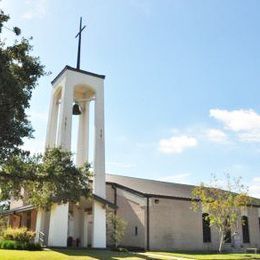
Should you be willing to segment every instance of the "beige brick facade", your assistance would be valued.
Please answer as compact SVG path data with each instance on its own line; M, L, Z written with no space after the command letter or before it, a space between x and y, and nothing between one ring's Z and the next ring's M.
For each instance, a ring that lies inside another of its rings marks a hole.
M190 200L172 197L165 198L154 195L149 198L149 232L147 232L147 198L137 194L126 188L118 186L115 194L115 187L113 190L112 185L107 185L107 198L112 202L116 201L118 207L117 212L118 216L122 217L128 223L125 236L121 243L121 246L147 248L147 239L149 236L149 249L154 250L218 250L219 240L217 231L211 228L211 242L205 243L203 241L202 216L202 212L193 212ZM247 209L249 225L250 243L242 245L244 247L255 247L260 248L260 210L256 207L251 207ZM232 250L231 244L226 243L223 249ZM240 225L240 233L242 241L242 225Z

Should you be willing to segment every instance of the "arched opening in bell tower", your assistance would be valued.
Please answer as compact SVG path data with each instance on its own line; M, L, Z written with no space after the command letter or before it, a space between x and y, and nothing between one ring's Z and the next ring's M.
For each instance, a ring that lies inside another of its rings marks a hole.
M93 169L94 141L94 111L95 93L92 88L84 84L80 84L73 87L73 102L71 110L72 114L71 144L71 151L74 156L75 162L77 166L81 166L88 161ZM68 237L75 240L75 239L80 241L81 246L92 246L92 220L93 216L92 209L92 202L82 197L78 204L69 203L69 214Z
M93 156L94 144L93 140L94 128L94 111L93 111L95 99L95 92L91 87L84 84L81 84L74 86L73 99L72 112L73 116L72 119L72 135L71 150L75 157L75 161L77 166L82 166L86 162L91 163L92 165L93 160Z

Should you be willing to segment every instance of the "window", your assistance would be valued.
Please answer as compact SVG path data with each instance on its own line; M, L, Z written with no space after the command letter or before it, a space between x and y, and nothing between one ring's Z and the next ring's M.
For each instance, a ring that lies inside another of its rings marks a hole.
M241 221L242 219L242 229L243 239L243 243L250 243L249 228L248 217L246 216L242 216Z
M224 239L225 243L231 243L232 238L231 237L231 230L229 221L229 217L228 217L225 222L226 228L226 233Z
M31 211L27 212L26 216L27 214L26 219L26 227L29 229L31 229L31 212L29 212Z
M224 239L225 243L231 243L231 229L230 229L226 231L225 238Z
M135 236L139 235L138 234L138 228L139 227L135 226Z
M203 213L202 215L202 219L203 233L203 241L204 243L208 243L211 242L211 236L210 221L208 218L208 214L207 213Z

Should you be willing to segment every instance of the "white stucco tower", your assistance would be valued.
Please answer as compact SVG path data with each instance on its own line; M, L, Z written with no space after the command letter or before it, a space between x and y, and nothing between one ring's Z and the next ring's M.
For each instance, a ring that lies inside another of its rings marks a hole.
M79 105L81 112L79 116L78 135L76 158L76 163L79 167L88 161L89 147L89 103L94 101L94 172L93 193L105 200L105 151L104 128L104 82L105 76L96 74L66 66L52 82L52 90L46 140L46 148L59 147L65 150L71 150L72 118L72 109L75 104ZM68 231L68 224L69 204L52 206L50 217L48 243L49 246L61 246L63 247L67 245ZM106 212L105 207L99 202L93 199L92 208L93 221L92 234L92 247L99 248L106 248ZM83 230L85 223L80 226Z

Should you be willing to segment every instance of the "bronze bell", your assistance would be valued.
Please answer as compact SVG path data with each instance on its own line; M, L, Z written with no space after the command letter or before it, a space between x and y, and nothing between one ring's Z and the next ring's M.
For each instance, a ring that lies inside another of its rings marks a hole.
M81 110L79 105L76 103L73 105L72 114L75 115L80 115L81 114Z

